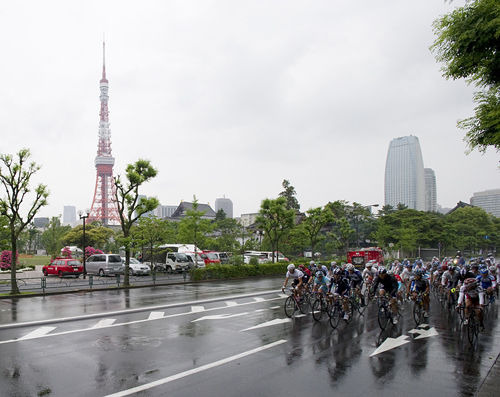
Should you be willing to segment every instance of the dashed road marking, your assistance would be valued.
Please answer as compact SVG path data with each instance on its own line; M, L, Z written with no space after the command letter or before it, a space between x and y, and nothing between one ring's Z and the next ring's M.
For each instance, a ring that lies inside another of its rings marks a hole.
M107 327L115 323L116 321L116 319L105 319L101 320L96 324L91 328L98 328Z
M46 335L55 329L57 328L55 327L51 327L46 326L38 328L37 329L18 339L21 340L25 340L29 339L38 338Z
M275 325L287 323L293 321L289 318L284 318L286 319L276 319L251 327L241 330L240 332L261 328Z
M193 313L197 313L205 311L205 310L204 306L191 306L191 312Z
M242 313L232 314L228 314L214 315L206 316L193 320L192 321L192 322L196 322L206 320L216 320L225 319L242 316L244 315L248 315L248 312L244 312Z
M164 312L151 312L148 318L148 320L152 320L159 319L164 317Z

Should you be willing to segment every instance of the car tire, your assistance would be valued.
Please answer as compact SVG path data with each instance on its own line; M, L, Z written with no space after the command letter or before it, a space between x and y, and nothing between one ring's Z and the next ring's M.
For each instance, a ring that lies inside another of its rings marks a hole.
M74 277L78 279L80 275L78 274Z
M63 275L62 271L58 271L58 277L61 278L63 277Z
M102 269L100 269L98 273L98 274L100 277L104 277L105 275L104 270Z
M166 272L168 273L172 273L172 268L169 266L166 267Z
M45 268L43 271L43 274L46 278L48 276L48 272Z

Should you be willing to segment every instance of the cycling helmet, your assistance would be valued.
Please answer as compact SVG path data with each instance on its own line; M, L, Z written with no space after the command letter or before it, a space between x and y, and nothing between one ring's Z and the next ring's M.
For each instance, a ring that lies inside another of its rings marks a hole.
M408 262L405 264L405 267L410 268L412 268L412 264Z
M315 264L315 263L312 259L309 263L311 266Z
M379 271L379 274L387 274L387 269L382 267Z
M421 276L423 275L423 271L419 269L417 269L414 271L414 275L417 276Z
M496 271L496 267L492 265L492 266L489 267L489 271L492 273L495 273Z
M297 267L300 267L298 268L302 270L305 269L305 266L302 264L301 264Z
M333 273L335 276L340 275L342 274L342 270L340 268L336 268L338 269L335 269Z
M354 265L350 263L348 265L347 263L346 269L349 271L354 271L355 269Z
M333 261L329 264L332 266L336 266L337 264L337 262L335 261Z
M365 265L365 268L369 268L372 267L372 263L371 262L367 262Z
M451 271L455 271L456 269L456 267L452 265L450 266L449 266L448 270Z
M480 273L482 275L487 275L488 273L488 269L486 268L481 268Z
M441 266L441 269L444 271L448 270L448 265L445 264ZM450 268L452 267L451 265Z
M324 275L322 271L317 271L315 275L317 276L315 277L319 277L318 278L323 276Z
M289 264L287 267L288 271L293 272L295 269L295 265L293 264Z

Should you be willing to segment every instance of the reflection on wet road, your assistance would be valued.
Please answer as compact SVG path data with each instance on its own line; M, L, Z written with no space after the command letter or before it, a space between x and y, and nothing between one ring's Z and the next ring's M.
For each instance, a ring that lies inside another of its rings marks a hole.
M309 313L289 319L283 311L284 296L278 291L282 279L270 279L257 281L219 282L185 286L78 294L0 302L0 325L15 322L41 321L46 323L0 329L0 364L4 376L0 378L1 395L14 396L34 395L69 396L143 395L154 396L253 396L328 395L340 393L351 396L392 395L421 396L447 395L472 396L478 390L500 351L497 306L489 310L485 331L480 334L477 346L473 349L455 315L446 312L433 300L428 324L414 325L410 304L406 305L399 323L381 332L377 319L377 304L371 304L363 316L356 315L349 324L342 323L334 330L326 319L316 323ZM76 318L62 322L49 320L71 316ZM248 295L261 291L261 296Z

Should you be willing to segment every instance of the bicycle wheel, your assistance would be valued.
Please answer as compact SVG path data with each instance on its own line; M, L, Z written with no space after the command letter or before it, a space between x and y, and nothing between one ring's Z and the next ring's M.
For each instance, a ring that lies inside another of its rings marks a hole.
M342 312L341 308L337 305L336 304L333 308L329 321L332 328L335 329L337 328L339 323L342 316Z
M469 321L467 327L467 331L469 343L473 346L477 343L477 339L479 331L479 325L475 318L475 314L471 314L469 317Z
M294 298L291 296L290 296L285 300L284 307L285 313L287 317L291 318L293 315L296 309L296 304Z
M313 304L312 307L312 315L315 321L320 321L322 317L323 313L323 301L320 299L316 299Z
M366 309L367 305L367 301L365 297L363 297L363 302L360 297L357 297L357 310L360 315L363 315Z
M417 326L421 324L423 319L423 307L421 302L417 301L414 303L413 310L413 314L414 320Z
M307 313L307 311L310 306L310 304L307 298L303 297L302 298L298 298L298 307L299 311L303 314Z
M389 309L387 306L383 305L379 307L378 312L378 322L380 327L382 331L386 328L390 319L390 314Z

